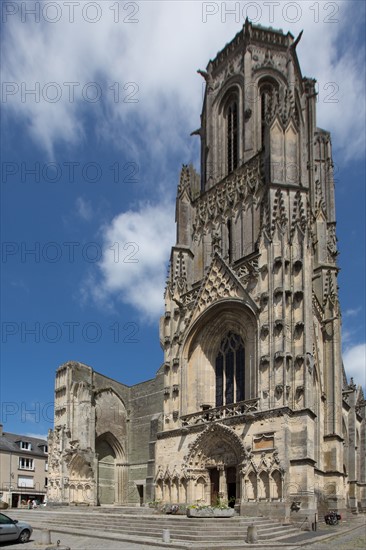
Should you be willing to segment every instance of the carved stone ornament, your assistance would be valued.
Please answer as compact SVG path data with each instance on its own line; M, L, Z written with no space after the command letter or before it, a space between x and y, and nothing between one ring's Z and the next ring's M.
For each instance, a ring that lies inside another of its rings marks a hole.
M197 317L201 312L219 299L233 297L231 298L243 297L244 289L234 274L219 255L215 255L208 272L202 283L201 288L195 302L193 309Z
M242 463L244 459L248 454L240 437L230 428L218 423L209 426L200 434L192 445L188 454L184 460L190 468L203 468L222 465L229 466L233 466Z
M258 154L251 160L233 174L229 175L224 181L209 189L206 194L198 198L195 204L196 212L195 220L193 226L195 239L204 234L205 230L213 230L216 226L232 216L233 212L240 207L249 195L255 196L263 182L262 156Z

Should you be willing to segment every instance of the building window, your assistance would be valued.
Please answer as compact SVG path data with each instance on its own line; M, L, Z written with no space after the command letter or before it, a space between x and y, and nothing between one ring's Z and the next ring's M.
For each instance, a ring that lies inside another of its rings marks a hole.
M229 262L230 263L232 263L233 257L233 252L232 247L233 249L232 229L232 222L230 218L227 222L227 232L228 240L227 245L228 247L227 254Z
M30 458L19 457L19 469L32 470L34 470L34 460Z
M47 453L48 453L48 446L46 445L41 445L39 446L42 452Z
M23 450L30 450L32 449L31 444L30 442L20 441L20 448Z
M267 120L268 112L270 103L270 99L272 95L272 89L270 86L266 86L261 89L261 133L262 147L264 150L265 144L265 140Z
M48 485L48 479L49 478L45 477L45 482L44 486L47 487Z
M244 380L245 358L243 341L241 337L231 332L230 331L221 344L220 349L216 358L215 370L216 372L216 405L217 407L244 400Z
M34 488L34 481L33 477L27 476L18 476L18 487L23 488Z
M46 460L45 465L45 471L48 471L48 463Z
M259 83L259 93L261 105L261 133L262 149L264 149L266 145L266 135L268 135L268 125L271 121L274 111L274 107L277 101L276 97L278 93L278 84L275 79L267 77Z
M237 101L233 100L229 105L227 111L227 169L228 173L230 173L237 168L238 164L238 108Z

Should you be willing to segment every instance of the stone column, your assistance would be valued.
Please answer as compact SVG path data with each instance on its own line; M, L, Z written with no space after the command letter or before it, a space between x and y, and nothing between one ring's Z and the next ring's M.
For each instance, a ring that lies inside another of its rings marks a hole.
M187 482L187 503L188 503L192 504L194 501L194 480L191 478L189 478Z
M128 467L126 463L116 463L116 473L115 496L115 503L120 504L125 503L126 499L126 488L128 477Z
M227 501L227 489L226 472L225 468L223 465L219 465L221 466L218 466L219 474L219 493L220 499L226 499Z
M207 503L211 503L211 486L210 479L207 483L206 481L204 493L205 495L205 502Z
M271 502L273 500L274 496L274 487L275 481L272 476L270 471L269 473L268 471L268 476L269 494L269 502Z
M246 482L245 478L244 473L240 472L239 474L240 496L240 503L242 503L246 502L247 495L246 494Z
M241 479L242 477L240 471L237 470L236 473L236 497L235 504L240 503L241 501Z

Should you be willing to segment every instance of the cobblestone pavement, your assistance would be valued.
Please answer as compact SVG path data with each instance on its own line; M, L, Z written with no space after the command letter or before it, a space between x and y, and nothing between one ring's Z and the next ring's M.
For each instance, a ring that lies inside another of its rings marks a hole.
M365 525L363 525L347 533L341 534L336 535L322 542L318 541L313 543L295 547L294 548L298 549L303 548L307 548L310 550L360 550L365 550L366 546L366 529Z
M168 550L164 547L137 544L130 542L120 542L107 539L95 538L88 536L73 535L56 532L51 532L51 546L56 546L57 541L60 540L60 550L63 548L68 547L72 550L157 550ZM41 538L41 530L35 529L32 534L31 540L27 543L23 544L17 543L5 543L0 547L7 550L39 550L43 549L47 546L40 544Z

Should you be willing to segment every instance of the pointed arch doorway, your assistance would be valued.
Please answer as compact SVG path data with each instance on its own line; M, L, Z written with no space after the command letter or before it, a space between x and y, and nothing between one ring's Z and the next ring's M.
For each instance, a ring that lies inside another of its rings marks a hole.
M229 506L234 507L235 503L239 497L239 482L237 466L233 465L220 464L219 466L212 467L208 467L210 486L210 504L213 505L222 499L229 502Z
M125 500L127 482L127 465L125 459L125 454L122 447L114 435L109 432L103 434L96 439L95 448L97 459L97 466L98 470L97 477L97 501L98 505L105 505L122 504Z
M98 457L98 500L99 504L114 504L115 500L115 461L116 457L112 448L106 440L102 440L97 443L96 450Z
M241 466L247 454L241 440L231 428L217 423L210 426L199 436L193 444L188 457L187 466L191 479L201 479L206 480L205 501L209 504L216 504L218 500L227 500L233 506L240 501L241 493L241 480L240 476ZM192 502L201 498L200 492L197 481L191 487Z

